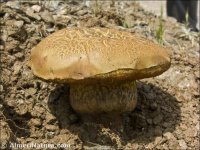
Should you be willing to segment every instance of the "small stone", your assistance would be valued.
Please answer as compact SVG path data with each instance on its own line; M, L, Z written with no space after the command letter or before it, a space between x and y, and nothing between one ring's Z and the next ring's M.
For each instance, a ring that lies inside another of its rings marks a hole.
M26 91L26 96L32 95L30 96L32 96L37 93L37 90L34 88L28 88Z
M180 124L180 129L184 131L188 128L187 127L185 124Z
M145 146L145 149L153 149L154 145L153 143L149 143L149 144Z
M182 149L184 150L188 148L186 142L184 140L180 140L178 141L181 148Z
M31 124L37 127L41 126L42 124L41 120L37 118L33 118L32 120L31 118Z
M42 7L38 5L34 5L31 7L34 11L35 12L40 12L41 8Z
M0 92L3 92L4 88L3 90L3 85L0 85Z
M53 28L47 28L47 30L46 28L47 32L52 33L56 30Z
M47 132L45 136L46 136L47 139L52 139L55 135L55 133L53 132Z
M185 136L192 138L192 137L196 137L198 134L196 129L195 128L193 129L194 128L190 128L185 131L184 132Z
M154 142L156 146L157 145L160 144L162 140L162 137L158 136L159 137L156 137Z
M55 19L56 24L62 24L65 25L63 24L67 25L70 21L72 18L71 16L61 15L53 15L54 21Z
M24 25L24 21L20 20L22 21L15 21L14 24L16 26L19 28L20 28Z
M28 113L28 109L26 105L25 104L22 104L18 105L18 107L19 109L15 111L20 115L24 115Z
M15 56L15 57L19 59L23 58L24 56L24 54L20 52L17 53L13 55Z
M174 139L175 139L174 135L172 134L173 133L167 132L164 134L163 135L167 140Z
M19 62L16 62L13 67L14 69L14 70L13 74L16 75L19 73L22 66L21 65Z
M46 122L47 124L51 124L55 122L56 120L55 116L51 115L53 114L47 113L46 118Z
M82 10L84 9L80 10L76 13L78 16L82 16L88 13L88 11L86 10Z
M49 11L45 10L45 11L41 13L41 17L45 22L50 23L54 23L54 19L52 15Z
M24 100L22 99L18 99L17 102L19 104L24 104ZM17 95L16 98L23 98L23 96L21 95Z
M179 144L176 138L175 139L171 139L169 142L169 149L174 149L172 150L177 149L178 149L179 145Z
M10 1L6 3L6 7L7 6L14 9L20 9L20 5L19 1Z
M4 110L3 109L3 105L1 103L0 105L0 111Z
M47 83L42 83L41 88L43 90L47 88L48 87Z
M38 14L34 13L33 9L32 8L28 8L26 11L26 14L31 18L33 18L37 20L41 20L41 18Z

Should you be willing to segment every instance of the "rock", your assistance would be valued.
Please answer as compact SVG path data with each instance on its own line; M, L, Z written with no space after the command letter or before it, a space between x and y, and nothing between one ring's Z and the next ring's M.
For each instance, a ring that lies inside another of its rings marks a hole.
M162 137L158 136L159 137L156 137L154 142L156 146L157 145L160 144L162 141Z
M21 14L17 14L16 17L16 19L21 20L22 20L26 23L30 23L31 21L28 17L20 15Z
M31 8L35 11L33 12L38 12L36 13L40 12L41 8L41 6L37 5L33 5Z
M33 110L32 109L31 114L33 117L42 118L43 115L45 111L44 108L37 106L35 106Z
M180 124L180 128L183 132L184 131L188 128L185 124Z
M61 1L52 1L49 3L44 3L45 8L47 8L51 11L56 11L54 10L59 9L59 3L60 5Z
M88 11L86 10L80 10L76 12L76 15L78 15L82 16L88 13Z
M31 18L38 20L38 21L42 19L41 18L38 14L34 13L34 10L31 8L28 8L25 13Z
M31 124L37 127L41 126L42 124L41 120L38 118L34 118L30 120Z
M28 109L26 104L23 103L18 105L18 109L15 111L20 115L24 115L28 113Z
M71 16L61 15L53 15L53 17L55 21L56 24L63 24L67 25L70 21L72 18Z
M10 42L9 41L7 45L6 43L5 50L9 52L10 52L14 50L15 48L16 50L19 45L19 41L13 40Z
M180 146L182 150L184 150L188 148L186 142L184 140L180 140L178 141Z
M45 135L47 139L52 139L55 135L55 133L53 132L47 132Z
M185 136L190 138L195 137L198 135L197 130L194 128L189 128L185 131L184 132Z
M36 95L37 89L30 87L32 88L28 88L26 91L26 95L28 96L29 95L33 96L35 93Z
M6 7L7 6L14 9L20 9L20 2L18 1L10 1L6 3Z
M46 10L44 11L40 14L42 19L46 22L49 23L54 23L55 22L53 17L51 13L48 11Z
M3 92L4 88L2 87L4 86L0 84L0 92Z
M169 142L169 149L174 149L172 150L177 149L179 148L179 144L177 140L175 139L172 140L172 138Z
M14 24L16 26L19 28L20 28L24 25L24 21L20 20L22 21L15 21Z
M174 135L172 133L168 132L164 133L163 135L167 140L174 139L175 139Z
M22 67L22 66L21 62L18 62L18 61L14 64L13 68L14 70L13 74L16 75L19 73Z
M0 111L4 110L3 109L3 105L1 103L0 105Z
M52 33L56 30L53 28L47 28L47 30L46 28L47 32Z
M53 114L47 113L46 116L46 122L47 124L51 124L55 122L56 120L55 116L51 115Z
M200 77L200 71L198 70L197 69L194 73L197 79L199 79Z
M68 5L64 5L60 7L61 8L56 10L56 15L60 16L58 15L64 15L62 16L69 14L71 10L71 7Z

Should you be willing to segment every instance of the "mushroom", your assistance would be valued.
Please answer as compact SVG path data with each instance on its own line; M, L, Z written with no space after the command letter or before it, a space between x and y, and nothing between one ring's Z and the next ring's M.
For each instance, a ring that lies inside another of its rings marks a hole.
M136 107L137 99L137 95L136 80L146 78L153 77L159 75L165 71L170 67L170 57L166 49L150 41L136 36L128 32L123 31L119 31L115 29L97 28L66 28L58 31L50 35L39 43L37 46L32 49L29 65L35 75L45 80L63 83L68 83L70 86L70 104L75 111L82 114L108 113L119 113L131 111Z

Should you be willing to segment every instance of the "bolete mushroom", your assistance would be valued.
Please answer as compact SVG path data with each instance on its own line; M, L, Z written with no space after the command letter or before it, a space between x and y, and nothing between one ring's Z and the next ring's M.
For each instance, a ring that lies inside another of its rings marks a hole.
M170 67L170 58L166 49L150 41L136 36L128 32L123 31L119 31L115 29L97 28L71 28L69 29L63 29L52 34L43 40L34 48L32 50L31 56L29 64L34 74L42 79L64 83L68 83L70 86L70 102L72 107L76 112L85 114L90 113L112 113L116 112L119 113L133 110L135 108L137 100L136 80L144 78L153 77L159 75L165 71Z

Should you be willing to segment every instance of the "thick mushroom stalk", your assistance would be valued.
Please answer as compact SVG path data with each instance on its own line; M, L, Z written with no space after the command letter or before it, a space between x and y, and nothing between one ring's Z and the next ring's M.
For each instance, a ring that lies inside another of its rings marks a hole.
M125 82L117 82L110 84L100 83L102 84L72 84L70 87L70 102L73 109L77 112L82 114L86 113L90 114L95 113L116 113L132 111L136 106L137 100L137 92L136 85L135 81L127 81Z

